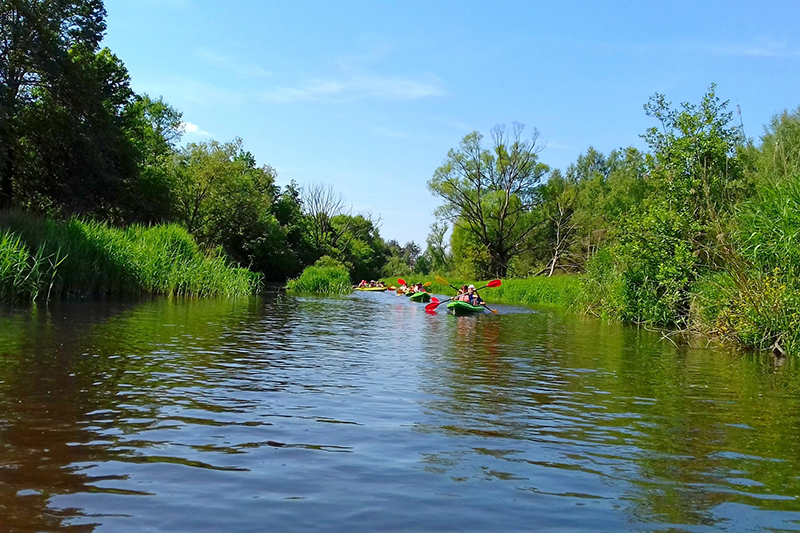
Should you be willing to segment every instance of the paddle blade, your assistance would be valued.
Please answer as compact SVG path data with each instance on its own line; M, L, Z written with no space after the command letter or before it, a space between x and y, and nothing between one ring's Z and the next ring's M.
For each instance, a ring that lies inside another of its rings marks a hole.
M450 285L448 280L442 277L437 275L436 277L435 275L435 281L436 279L437 283L445 285Z
M502 282L500 279L495 279L497 280L493 280L488 283L487 283L486 287L497 287L501 286Z
M431 299L431 303L435 303L438 304L439 302L439 301L436 297L432 297Z
M438 306L441 302L437 301L436 302L432 302L426 305L425 307L425 311L428 312L433 312Z
M431 286L432 283L431 282L427 282L423 284L424 287L428 287Z
M406 285L406 283L404 279L400 278L398 280L398 284L401 285Z

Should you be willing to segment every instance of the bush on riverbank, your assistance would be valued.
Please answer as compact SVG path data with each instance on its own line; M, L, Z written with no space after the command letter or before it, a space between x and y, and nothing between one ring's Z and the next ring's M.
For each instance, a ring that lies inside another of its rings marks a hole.
M800 354L800 174L781 178L776 184L768 181L760 185L755 197L742 205L739 211L737 230L732 234L730 258L723 272L711 275L698 285L694 295L697 308L701 310L696 320L702 329L713 331L747 346L784 354Z
M0 297L4 300L34 299L38 297L77 297L127 294L132 295L153 294L189 296L226 295L242 295L254 292L260 286L260 277L245 269L232 267L220 253L204 254L190 235L178 225L163 225L148 227L133 225L123 229L114 228L102 223L80 220L76 218L60 223L17 212L0 212L0 229L4 232L0 242Z
M347 294L351 292L352 288L349 271L342 263L324 255L311 266L305 268L299 277L288 281L287 289L294 292L320 293L327 294Z

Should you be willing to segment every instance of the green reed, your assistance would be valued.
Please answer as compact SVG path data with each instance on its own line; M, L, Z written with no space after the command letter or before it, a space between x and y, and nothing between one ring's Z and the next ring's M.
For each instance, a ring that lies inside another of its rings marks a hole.
M0 212L0 230L5 230L0 259L0 271L7 272L2 279L5 288L0 296L3 300L18 299L24 294L33 299L45 295L49 297L80 297L96 295L151 294L182 296L241 295L253 293L260 286L260 276L244 269L231 266L218 249L205 254L186 230L176 225L143 226L133 225L126 228L115 228L103 223L73 219L60 223L17 212ZM23 263L28 265L27 274L21 274Z
M299 292L333 294L349 294L352 290L349 273L346 268L338 266L321 266L314 265L306 267L298 278L291 280L287 283L287 289L294 292Z

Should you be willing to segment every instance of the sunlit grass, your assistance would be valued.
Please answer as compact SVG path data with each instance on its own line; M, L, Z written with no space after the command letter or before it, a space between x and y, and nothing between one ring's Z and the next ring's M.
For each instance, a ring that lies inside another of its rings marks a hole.
M287 289L294 292L320 293L327 294L347 294L351 292L352 288L349 274L346 268L334 266L314 266L306 267L298 278L291 280L287 284Z
M536 277L513 279L503 279L501 287L481 289L480 293L482 298L489 303L532 305L547 305L563 307L580 312L583 299L581 280L580 276L562 275L549 277ZM451 285L444 285L437 282L434 275L424 276L415 275L401 278L408 283L432 283L426 289L433 293L448 295L455 295L455 289L463 285L475 284L476 288L481 288L491 280L476 281L446 277ZM397 285L399 278L382 278L389 285Z
M245 269L232 267L219 251L204 253L185 229L176 225L143 226L133 225L123 229L114 228L99 222L83 221L76 218L60 223L17 212L0 212L0 227L3 237L0 241L0 284L0 297L5 300L32 299L46 295L50 297L80 297L102 295L133 295L154 294L184 296L241 295L253 293L260 286L260 276Z

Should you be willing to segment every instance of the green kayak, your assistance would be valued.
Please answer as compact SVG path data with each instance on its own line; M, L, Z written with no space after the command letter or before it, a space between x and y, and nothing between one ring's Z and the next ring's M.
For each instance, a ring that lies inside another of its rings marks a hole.
M422 291L424 292L416 292L410 295L409 297L410 301L427 303L431 300L431 296L429 293Z
M457 316L470 315L484 312L485 307L481 306L475 306L463 301L457 301L455 300L448 303L447 306L448 311Z

